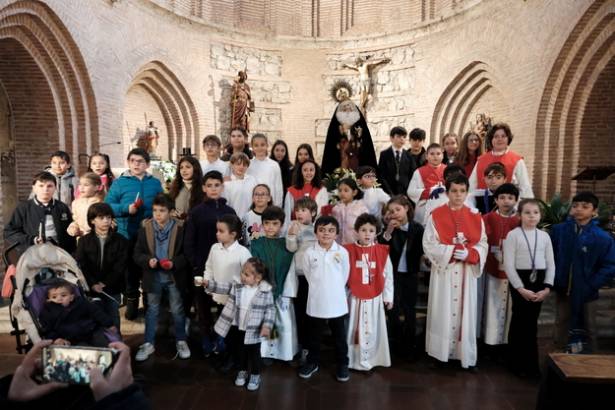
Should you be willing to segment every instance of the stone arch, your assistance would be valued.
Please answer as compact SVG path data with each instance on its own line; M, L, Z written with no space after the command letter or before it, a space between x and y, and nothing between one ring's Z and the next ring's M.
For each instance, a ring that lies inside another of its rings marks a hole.
M599 95L599 90L594 90L596 85L602 86L605 82L598 82L602 72L610 66L615 54L615 14L611 2L604 0L596 0L587 10L577 23L570 33L553 65L544 89L537 116L535 151L536 165L534 169L534 189L536 196L549 197L558 192L568 198L576 189L576 185L570 180L579 170L580 166L591 165L582 155L587 148L582 146L583 124L590 95ZM597 152L591 148L596 159L611 152L611 148L605 153ZM611 117L608 122L612 125L615 120Z
M14 153L19 198L24 198L29 192L31 175L48 163L48 156L51 150L62 149L70 153L76 166L86 167L78 160L85 154L89 153L98 146L98 122L94 95L85 63L73 38L57 15L43 2L32 0L19 0L0 9L0 80L5 90L12 107Z
M486 113L491 115L494 119L507 117L509 108L500 92L497 82L492 74L492 70L486 63L479 61L474 61L468 65L451 81L437 101L432 119L430 133L432 141L439 141L441 136L449 132L454 132L460 136L469 130L469 123L474 120L473 116L484 108Z
M174 152L180 154L183 147L190 147L193 153L197 153L199 148L199 125L197 111L189 94L176 75L163 63L159 61L152 61L141 67L128 87L126 103L124 109L125 123L132 100L139 99L145 103L149 100L154 102L158 111L153 115L159 115L163 122L163 127L160 131L161 137L168 139L160 145L164 152L158 152L162 157L171 158ZM130 128L129 134L134 134Z

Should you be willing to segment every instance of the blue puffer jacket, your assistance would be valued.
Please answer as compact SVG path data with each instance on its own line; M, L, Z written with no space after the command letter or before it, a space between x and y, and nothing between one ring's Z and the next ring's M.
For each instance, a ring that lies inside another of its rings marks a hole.
M600 228L595 219L584 227L578 235L575 231L576 227L575 221L571 216L567 221L553 226L551 230L551 236L554 252L556 268L554 287L558 292L565 292L570 294L572 315L580 315L584 304L598 298L598 292L601 287L609 282L615 275L615 242L609 234Z
M118 225L118 232L130 240L135 239L142 220L152 216L152 204L155 196L163 191L160 181L150 174L146 174L142 179L133 176L128 173L125 173L113 182L105 200L113 209ZM128 211L130 205L134 203L137 198L137 194L139 194L139 198L143 200L143 204L135 215L130 215Z

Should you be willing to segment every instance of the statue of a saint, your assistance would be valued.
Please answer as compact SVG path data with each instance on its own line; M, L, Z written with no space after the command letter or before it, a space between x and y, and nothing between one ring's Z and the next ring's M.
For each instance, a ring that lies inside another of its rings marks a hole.
M145 150L150 154L155 155L157 150L159 141L159 137L158 128L154 125L154 121L149 121L148 126L146 130L139 138L137 142L137 146Z
M337 106L328 129L323 156L322 165L323 175L331 173L337 168L346 168L356 171L359 165L369 165L377 168L375 151L366 120L360 110L350 98L352 91L350 85L344 81L337 81L331 90L331 94L335 100L339 102Z
M480 137L482 141L486 141L485 138L488 131L492 125L492 118L487 115L488 114L480 113L476 115L476 123L474 124L470 121L470 127L473 132Z
M246 83L247 77L247 70L239 71L238 76L232 87L231 98L231 129L238 127L242 128L249 132L249 116L251 112L254 112L254 103L251 97L251 93L249 85Z
M377 59L373 59L373 61L369 55L363 58L358 56L354 64L344 64L345 67L358 71L359 75L360 93L360 102L361 110L365 116L368 101L371 99L371 80L370 75L372 69L379 65L385 64L390 62L390 59L386 58Z

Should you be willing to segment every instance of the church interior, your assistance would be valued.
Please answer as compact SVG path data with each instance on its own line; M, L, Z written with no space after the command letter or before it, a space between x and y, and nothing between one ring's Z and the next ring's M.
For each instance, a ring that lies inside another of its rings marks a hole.
M340 84L365 119L377 156L391 144L390 131L395 126L426 131L425 147L451 132L459 136L503 122L512 130L511 148L524 159L534 196L548 204L556 197L568 202L580 191L591 191L600 198L605 225L615 230L615 77L615 0L87 0L0 0L0 225L5 228L19 202L30 198L32 176L49 165L49 154L59 150L69 153L77 175L86 171L91 154L104 151L116 176L127 170L126 155L152 135L157 144L147 147L166 179L164 164L176 163L187 154L201 160L207 158L202 139L213 133L226 145L235 126L235 89L244 82L249 85L248 134L264 133L269 141L284 140L292 161L299 144L311 144L317 164L323 160L330 124L337 109ZM316 379L302 380L296 376L296 365L277 361L264 365L262 387L257 393L240 390L231 384L234 376L213 360L204 358L196 341L190 361L176 360L170 315L165 313L158 330L160 342L154 361L133 364L133 374L154 409L254 409L263 407L325 409L421 408L428 409L538 409L548 395L579 387L560 373L548 374L563 384L546 385L545 379L521 378L509 373L500 360L480 351L476 370L434 364L424 352L413 360L393 354L391 367L351 373L350 383L340 384L332 377L333 366L323 365ZM607 358L615 352L615 288L601 289L597 318L600 353ZM0 301L0 377L12 373L24 356L15 352L15 335L10 335L9 300L3 297ZM553 298L544 302L537 326L541 363L554 367L552 333L557 307ZM428 276L419 277L417 309L418 338L425 339ZM122 330L127 344L136 350L143 337L144 318L128 322L122 314ZM598 384L615 382L615 361L604 359L612 367ZM333 343L325 337L323 356L333 362Z

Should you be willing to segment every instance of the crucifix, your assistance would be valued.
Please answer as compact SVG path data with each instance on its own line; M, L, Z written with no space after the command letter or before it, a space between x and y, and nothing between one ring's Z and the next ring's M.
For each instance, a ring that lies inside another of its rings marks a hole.
M371 79L370 77L372 69L380 65L389 63L390 59L386 58L374 59L372 60L370 55L363 57L357 57L354 64L344 64L343 66L359 72L360 96L360 104L361 110L365 117L366 113L367 104L371 96Z
M362 269L362 284L370 284L372 275L370 273L370 269L375 269L376 265L375 261L369 261L369 254L361 254L361 260L356 260L356 267Z

